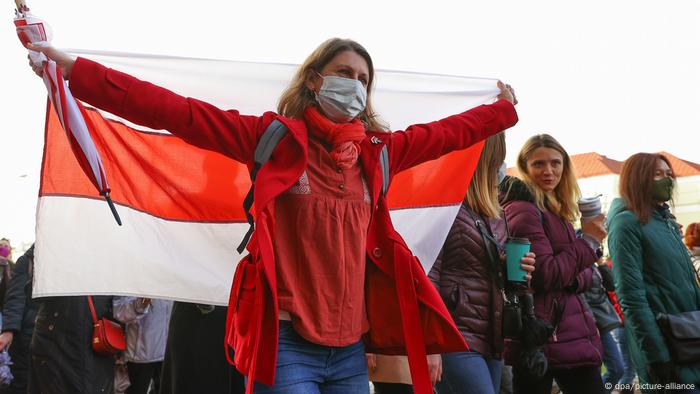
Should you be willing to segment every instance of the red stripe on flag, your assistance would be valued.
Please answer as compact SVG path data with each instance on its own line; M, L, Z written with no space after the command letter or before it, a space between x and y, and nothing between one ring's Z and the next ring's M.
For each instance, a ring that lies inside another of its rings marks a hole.
M249 175L245 166L218 153L197 148L173 136L138 132L121 123L104 119L96 110L85 110L85 119L97 150L103 159L104 171L109 174L112 199L116 202L161 218L185 221L216 222L231 222L246 221L241 203L250 185ZM42 170L40 195L71 195L95 198L100 198L94 187L75 157L53 107L47 112L46 149Z
M388 204L391 209L397 209L432 206L441 206L458 204L463 200L470 181L479 159L483 145L483 141L465 150L456 151L446 155L437 160L427 162L396 175L393 180L388 193Z
M158 217L171 220L203 222L246 222L242 202L250 186L249 174L246 166L215 152L200 149L170 135L140 132L121 123L103 118L97 111L86 109L83 113L97 150L102 158L105 172L110 176L111 197L115 202ZM419 207L453 205L462 201L480 154L483 143L468 149L451 153L439 159L422 164L395 176L388 194L390 209ZM73 153L53 107L47 110L46 143L40 190L40 195L61 195L100 198Z

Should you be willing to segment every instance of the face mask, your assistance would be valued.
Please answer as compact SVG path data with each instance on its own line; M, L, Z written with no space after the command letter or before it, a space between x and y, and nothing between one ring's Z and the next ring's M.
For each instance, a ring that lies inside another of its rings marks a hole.
M10 252L10 248L4 245L3 245L1 246L0 247L0 256L5 257L5 258L9 256Z
M506 176L506 171L507 167L506 162L503 162L501 166L499 167L498 172L498 182L499 186L500 184L504 179Z
M323 83L318 93L316 93L316 99L325 115L332 121L341 123L348 122L355 118L365 109L366 103L366 89L359 80L352 79L334 76L321 76L323 79Z
M673 179L669 177L665 177L654 181L652 188L652 198L657 201L665 202L670 200L672 195L674 184Z

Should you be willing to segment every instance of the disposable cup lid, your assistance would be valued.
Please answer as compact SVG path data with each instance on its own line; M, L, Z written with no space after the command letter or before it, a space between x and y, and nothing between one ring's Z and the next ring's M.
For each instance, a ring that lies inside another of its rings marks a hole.
M506 242L507 243L508 243L529 244L531 244L530 243L529 239L525 238L509 237Z
M579 205L596 204L600 202L600 196L593 196L595 197L589 197L581 198L577 201Z

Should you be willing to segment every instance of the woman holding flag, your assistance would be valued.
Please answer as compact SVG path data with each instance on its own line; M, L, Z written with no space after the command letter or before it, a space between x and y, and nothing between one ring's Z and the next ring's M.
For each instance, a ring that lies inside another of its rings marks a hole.
M280 99L277 113L267 112L260 116L245 116L234 110L224 111L202 101L187 98L83 58L74 59L50 46L28 46L57 62L75 97L133 122L155 129L165 129L194 145L222 153L253 168L254 153L259 140L272 121L279 121L288 131L258 173L254 191L255 230L247 246L249 253L237 266L230 297L226 344L234 350L233 363L248 379L248 391L278 393L319 392L367 393L368 389L365 352L408 355L415 393L430 393L439 373L439 365L429 370L425 355L467 350L466 345L439 296L423 272L421 265L392 226L382 185L398 172L476 143L517 123L513 89L499 82L500 93L497 101L430 123L412 126L401 132L389 133L372 107L373 63L367 51L354 41L334 38L323 43L307 58ZM388 174L383 174L380 158L383 147L388 154Z

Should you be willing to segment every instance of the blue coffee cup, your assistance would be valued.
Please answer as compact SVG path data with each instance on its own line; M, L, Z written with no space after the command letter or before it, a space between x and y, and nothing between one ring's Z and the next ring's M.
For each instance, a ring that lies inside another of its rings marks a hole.
M517 282L526 282L525 276L528 272L521 268L521 258L525 256L530 250L531 245L529 240L525 238L519 238L509 237L504 245L506 256L506 274L508 281Z

